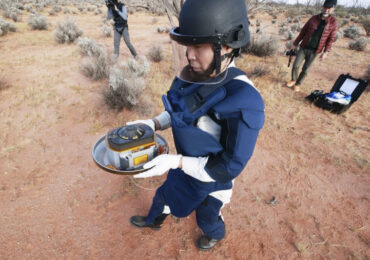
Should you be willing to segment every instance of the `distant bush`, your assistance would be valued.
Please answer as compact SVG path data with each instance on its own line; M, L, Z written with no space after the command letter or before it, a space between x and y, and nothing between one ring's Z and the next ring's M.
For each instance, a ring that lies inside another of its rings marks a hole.
M55 13L58 13L62 11L62 8L59 6L55 5L52 7L52 11Z
M6 18L11 19L15 22L21 21L21 12L17 9L13 7L9 8L8 8L3 11L3 17Z
M285 16L288 18L294 18L300 15L300 10L299 10L296 8L290 8L285 12Z
M360 51L364 51L366 49L367 43L367 39L364 37L359 38L358 40L354 41L351 40L349 43L349 47L350 49Z
M348 14L346 10L340 8L336 8L335 12L335 16L338 17L343 18L347 16Z
M32 28L30 29L37 30L47 30L48 27L48 23L47 18L41 15L37 14L31 14L28 20L28 25Z
M97 80L108 77L109 72L109 68L107 54L105 49L103 45L99 43L97 43L93 40L86 37L80 37L77 44L80 48L80 53L85 56L89 56L82 63L81 67L81 71L82 71L84 75L95 80Z
M342 27L348 24L349 24L350 20L349 22L349 19L345 18L341 20L340 19L339 26L337 27Z
M79 29L72 18L68 16L64 21L60 23L60 22L57 23L56 28L54 32L54 36L57 42L60 43L71 43L73 42L79 37L83 34L83 31Z
M290 30L291 28L292 32L299 32L301 29L301 25L298 21L298 23L291 25Z
M311 7L304 9L303 12L305 14L313 15L317 13L317 10L315 8Z
M249 74L248 72L248 77L253 78L260 77L265 75L269 73L270 72L270 68L265 64L256 64L253 69Z
M0 20L0 36L2 36L8 33L9 32L14 32L16 31L16 27L12 24L8 22L1 19Z
M83 74L88 77L94 80L99 80L108 77L109 71L109 69L106 56L100 56L96 57L91 57L87 58L82 62L81 67L80 67Z
M279 39L275 37L264 35L260 37L252 36L250 42L247 46L243 48L243 52L251 54L259 57L270 56L275 55L278 51L279 47Z
M149 73L150 69L150 64L144 55L140 55L135 58L136 59L132 58L128 59L128 60L123 66L124 73L127 75L130 75L136 77L143 77L147 75Z
M344 36L345 37L352 39L353 39L357 38L360 34L361 32L361 28L357 27L359 26L351 25L353 26L348 27L343 30Z
M360 21L361 25L362 25L366 32L366 35L369 36L370 36L370 17L368 16L369 17L362 18Z
M149 70L149 64L144 56L140 56L136 59L131 58L122 66L117 64L111 69L109 77L109 89L105 89L103 92L104 99L106 103L110 108L118 110L122 110L124 108L130 109L137 105L139 101L139 98L142 94L146 87L144 77ZM143 69L138 69L140 67Z
M158 27L157 28L157 32L160 33L168 33L170 30L171 29L165 26L160 26Z
M32 6L29 6L29 5L25 7L25 9L27 12L32 13L33 11L33 10Z
M161 46L157 45L155 46L153 46L149 49L148 54L148 55L153 62L160 62L163 58L163 51Z
M293 32L292 31L288 29L288 30L284 32L284 36L285 40L292 40L294 36Z
M66 7L65 7L63 11L64 14L69 14L70 13L70 9Z
M106 23L104 23L102 27L102 34L106 37L111 37L112 33L112 29L110 25Z
M80 48L80 53L85 56L96 57L100 56L105 53L104 47L102 44L98 43L97 44L94 40L87 37L81 37L79 38L78 39L77 44Z
M343 32L338 30L336 34L335 42L336 41L339 39L343 38Z

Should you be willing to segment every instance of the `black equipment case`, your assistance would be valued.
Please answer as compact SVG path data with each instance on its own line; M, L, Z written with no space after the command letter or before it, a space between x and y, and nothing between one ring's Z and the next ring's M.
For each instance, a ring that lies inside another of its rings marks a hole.
M321 90L315 90L310 93L306 98L317 106L323 109L328 110L333 113L340 114L344 112L354 103L355 103L366 88L368 84L368 82L364 80L360 79L353 78L350 74L341 74L336 81L334 85L330 91L330 93L336 91L336 92L341 91L345 92L347 94L351 95L351 100L349 104L345 105L330 101L325 98L325 93Z

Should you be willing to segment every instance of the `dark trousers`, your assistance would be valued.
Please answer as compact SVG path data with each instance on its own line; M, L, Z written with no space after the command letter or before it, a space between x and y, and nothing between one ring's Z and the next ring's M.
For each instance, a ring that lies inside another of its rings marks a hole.
M218 240L224 238L225 234L225 225L223 219L219 213L223 205L223 202L209 195L195 210L197 223L200 228L204 234ZM166 204L163 193L163 185L157 191L153 199L153 203L146 219L146 224L153 224L151 223L160 224L165 219L166 215L162 214L164 207Z
M314 60L317 55L316 50L308 49L300 49L295 59L292 70L292 81L296 81L296 85L300 85L304 79L307 75L308 71ZM298 77L298 72L299 68L303 61L304 60L305 61L301 72Z
M126 25L123 29L122 33L119 33L115 28L114 33L114 52L116 59L119 55L119 53L121 37L123 36L123 38L132 55L135 57L137 55L136 51L134 47L131 43L130 41L130 37L128 32L128 28Z

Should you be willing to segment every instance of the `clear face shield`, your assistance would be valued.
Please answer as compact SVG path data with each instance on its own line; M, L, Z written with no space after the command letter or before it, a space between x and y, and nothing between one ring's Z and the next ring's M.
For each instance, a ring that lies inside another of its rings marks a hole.
M183 45L173 40L172 45L174 64L175 74L178 78L184 81L191 83L216 84L222 81L226 77L227 73L227 63L222 61L221 69L220 73L216 74L213 44L209 43L204 43L193 45Z

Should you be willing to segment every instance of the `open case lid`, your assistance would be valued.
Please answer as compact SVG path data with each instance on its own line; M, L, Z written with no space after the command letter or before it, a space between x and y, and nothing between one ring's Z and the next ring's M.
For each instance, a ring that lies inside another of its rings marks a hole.
M336 91L342 91L346 93L347 94L351 95L351 103L355 102L366 88L368 84L368 82L364 80L360 79L353 78L350 74L341 74L336 81L334 85L331 90L331 92Z

